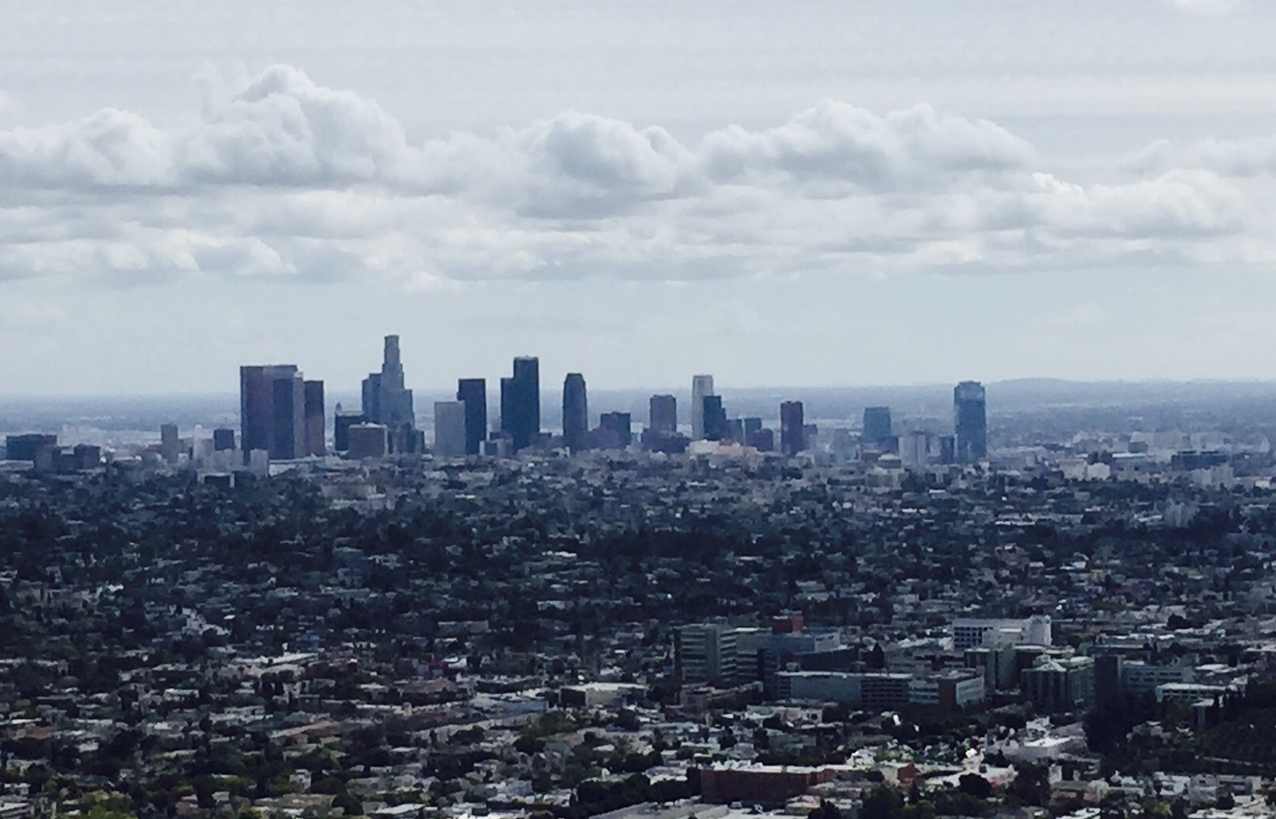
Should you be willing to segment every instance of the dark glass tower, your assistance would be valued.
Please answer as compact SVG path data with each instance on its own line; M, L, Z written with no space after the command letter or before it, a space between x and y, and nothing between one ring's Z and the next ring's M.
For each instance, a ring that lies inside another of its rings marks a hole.
M649 401L649 428L655 432L672 434L677 431L677 403L675 395L652 395Z
M338 452L346 452L349 448L349 428L355 425L367 423L367 420L362 413L338 410L334 416L334 449Z
M516 452L529 447L539 435L540 420L539 365L537 357L517 357L513 363L513 377L501 379L501 429L510 435Z
M465 403L466 453L472 455L481 454L483 443L487 436L487 400L485 379L481 378L458 379L457 400Z
M624 449L632 443L632 425L631 414L626 412L609 412L601 415L599 429L604 440L603 447Z
M955 460L960 463L970 463L987 457L986 395L984 387L978 382L966 381L958 384L954 390Z
M806 449L806 433L804 423L804 405L799 401L782 402L780 409L781 423L781 447L784 454L792 456Z
M320 380L304 381L304 433L306 454L312 456L321 456L326 455L324 397L324 382Z
M586 448L589 427L586 383L582 373L569 373L564 380L562 416L564 445L574 454Z
M862 443L869 446L878 446L889 440L892 434L892 419L889 407L866 407L863 414L863 422Z
M246 466L253 450L266 450L272 460L287 460L303 457L305 453L304 414L304 383L302 375L294 364L268 366L241 366L241 445Z
M726 413L721 396L713 395L707 395L702 398L702 410L703 438L712 441L719 441L727 438L728 434Z

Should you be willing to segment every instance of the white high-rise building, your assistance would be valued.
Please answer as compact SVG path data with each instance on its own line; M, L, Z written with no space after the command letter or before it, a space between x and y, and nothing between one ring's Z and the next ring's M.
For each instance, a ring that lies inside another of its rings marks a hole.
M436 457L463 457L466 453L466 404L461 401L442 401L434 403L434 441L433 452Z
M692 427L692 440L700 440L704 438L704 397L715 395L714 388L713 375L693 375L692 390L691 417Z
M904 465L911 468L923 468L927 465L930 443L930 434L924 431L913 430L900 437L900 457Z

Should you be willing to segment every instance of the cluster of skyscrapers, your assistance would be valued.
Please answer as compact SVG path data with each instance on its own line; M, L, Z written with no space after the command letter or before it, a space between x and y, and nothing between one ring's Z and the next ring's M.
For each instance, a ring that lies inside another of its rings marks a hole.
M326 454L325 437L324 385L322 381L306 381L296 365L274 365L270 366L243 366L240 372L241 420L241 446L247 466L252 451L265 451L270 459L285 460ZM162 430L162 447L172 448L176 446L176 428L171 433L172 441L166 441Z
M626 448L634 443L633 420L629 412L601 413L597 427L590 427L586 378L580 373L567 373L562 390L562 437L557 441L542 430L539 362L536 357L515 357L511 375L500 379L499 424L489 432L487 387L485 378L460 378L454 401L435 402L432 451L436 456L511 455L529 449L559 446L573 453L594 449ZM241 444L246 465L256 450L270 458L283 460L326 454L323 381L306 381L295 365L241 367ZM777 450L791 456L807 450L815 428L807 424L802 401L784 401L780 407L779 442L759 417L730 418L710 374L692 377L689 437L678 429L678 399L672 394L652 395L649 402L649 422L639 439L646 450L679 454L698 441L741 444L763 451ZM336 451L357 458L426 452L424 432L417 429L412 391L406 388L398 335L385 337L383 366L362 382L362 405L359 411L335 411L333 443ZM954 389L954 436L936 436L940 462L975 462L987 456L985 390L978 382L963 382ZM890 408L869 406L864 412L860 445L867 450L898 454L907 462L925 463L932 455L932 435L911 431L903 439L893 434ZM234 449L233 432L218 430L231 438L217 443Z

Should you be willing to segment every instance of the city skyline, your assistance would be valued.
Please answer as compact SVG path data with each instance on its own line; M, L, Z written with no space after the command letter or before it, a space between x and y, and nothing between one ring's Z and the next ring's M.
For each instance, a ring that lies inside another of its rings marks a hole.
M591 372L599 389L679 384L684 364L748 386L942 383L961 377L1107 379L1276 378L1276 359L1252 354L1276 343L1272 229L1276 6L1251 0L1140 0L1018 7L986 3L810 4L794 15L762 2L575 6L549 0L538 11L480 0L448 15L423 6L360 15L338 4L282 0L269 15L240 0L187 12L124 2L106 9L62 0L15 10L0 33L0 160L7 197L0 202L0 345L23 352L0 360L0 388L10 395L208 393L242 360L300 360L317 351L332 384L363 374L362 340L384 325L412 331L413 385L448 385L449 369L496 374L508 351L536 349L548 371Z

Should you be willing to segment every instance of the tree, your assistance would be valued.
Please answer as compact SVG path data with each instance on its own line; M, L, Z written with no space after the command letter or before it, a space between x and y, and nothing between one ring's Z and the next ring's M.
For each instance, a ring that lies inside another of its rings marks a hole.
M958 782L960 791L978 799L988 799L992 794L992 787L990 782L980 775L973 773L968 773L960 776Z
M819 806L808 814L808 819L842 819L842 813L838 808L827 800L821 799Z
M878 785L863 798L863 804L861 814L861 819L902 819L904 812L904 801L902 795L889 786L883 785Z

